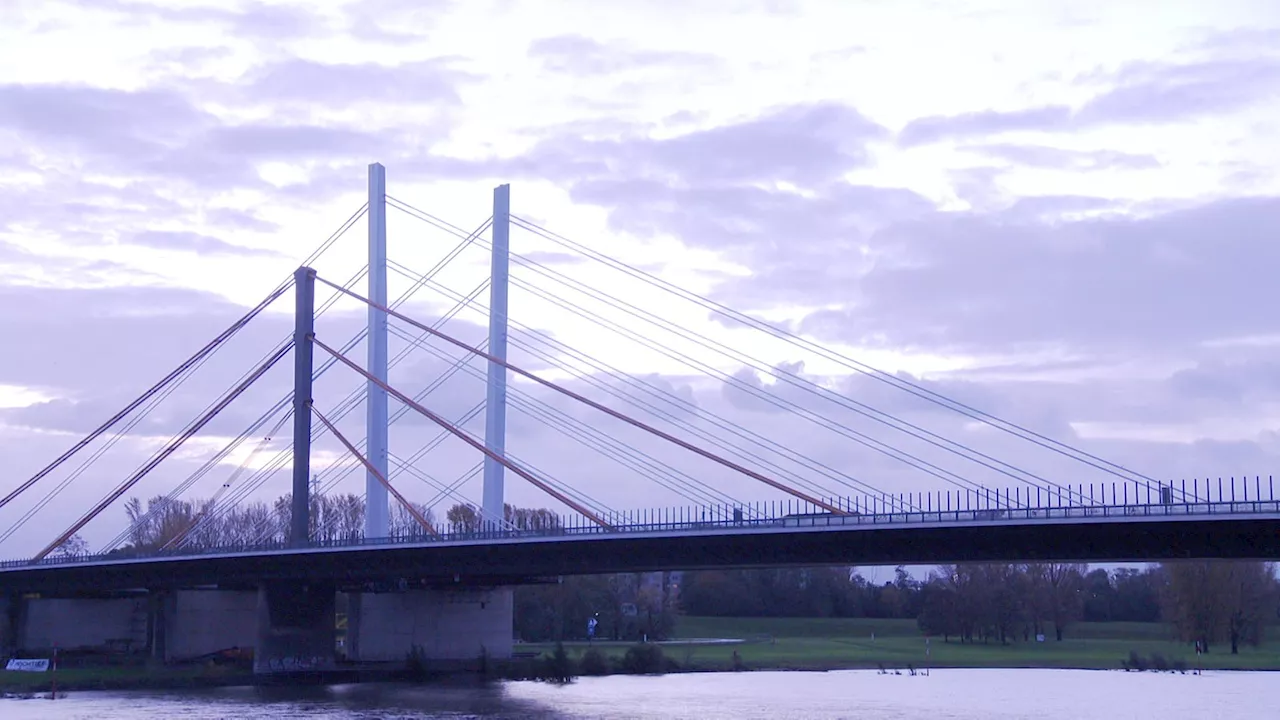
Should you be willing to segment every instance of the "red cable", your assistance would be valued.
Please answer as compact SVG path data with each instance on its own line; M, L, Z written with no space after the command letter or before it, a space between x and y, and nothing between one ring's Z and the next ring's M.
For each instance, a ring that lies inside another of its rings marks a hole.
M37 482L54 470L77 452L95 440L107 430L175 379L180 374L206 356L252 319L288 289L291 284L285 284L282 288L278 289L195 354L112 417L74 445L55 460L0 500L0 508L2 508Z
M377 468L348 441L345 437L312 403L307 402L313 413L321 422L346 448L352 455L356 457L414 518L419 524L437 538L441 538L440 534L415 506L403 497L389 482Z
M429 419L540 489L604 528L613 529L611 525L597 515L535 477L526 471L480 443L445 419L435 414L404 394L393 388L318 339L311 335L312 344L319 347L347 366Z
M138 482L161 462L168 457L216 416L292 349L294 343L290 342L279 349L214 406L197 420L173 441L111 494L43 550L32 558L33 563L40 561L82 528Z
M848 512L835 505L809 495L720 456L698 447L690 443L594 401L573 391L537 376L493 355L465 343L389 308L374 302L356 293L317 276L317 280L400 320L469 352L501 366L519 375L659 437L681 447L773 487L834 514L847 516Z

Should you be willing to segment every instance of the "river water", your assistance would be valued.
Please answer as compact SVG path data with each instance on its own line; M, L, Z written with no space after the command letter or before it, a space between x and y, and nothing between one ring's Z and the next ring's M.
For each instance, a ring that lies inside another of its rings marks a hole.
M232 688L195 692L77 692L62 700L0 700L0 718L7 720L108 720L144 718L265 720L358 718L362 720L411 718L571 720L685 718L703 720L727 719L814 720L855 717L882 720L1066 720L1104 718L1109 720L1256 719L1280 717L1280 705L1273 699L1278 678L1272 673L1207 673L1201 676L1103 671L1041 670L934 670L929 677L880 675L874 671L717 673L640 677L583 678L565 687L523 682L499 684L484 688L386 685L354 685L319 688Z

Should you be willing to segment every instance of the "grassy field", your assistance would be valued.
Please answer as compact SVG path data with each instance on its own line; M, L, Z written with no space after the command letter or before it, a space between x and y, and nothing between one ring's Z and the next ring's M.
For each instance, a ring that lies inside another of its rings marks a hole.
M946 643L934 637L926 660L925 643L913 620L777 618L723 618L681 617L672 642L663 646L664 654L685 670L732 670L735 650L747 669L819 670L884 667L894 669L933 667L1119 669L1132 650L1147 658L1156 653L1171 661L1181 660L1191 669L1198 661L1189 645L1171 640L1169 627L1154 623L1080 623L1070 627L1065 641L1017 642L1007 645ZM60 688L105 689L188 687L243 681L232 667L136 667L62 669L57 672ZM1243 647L1239 655L1230 655L1228 646L1215 646L1199 663L1206 669L1280 670L1280 628L1272 628L1268 636L1275 639L1258 648ZM0 672L0 689L9 692L47 692L51 678L47 673ZM588 647L594 647L614 658L621 658L633 644L624 642L565 643L571 657L579 659ZM554 647L548 644L517 645L519 652L550 652ZM734 639L743 641L727 645L699 641L713 639Z
M732 638L745 640L738 644L668 644L664 653L685 668L715 670L731 668L735 650L748 668L820 670L846 668L905 668L909 666L962 667L1119 669L1132 650L1147 658L1156 653L1171 661L1181 660L1193 669L1198 662L1191 646L1171 640L1168 627L1154 623L1080 623L1071 627L1062 643L1048 637L1045 642L1018 642L1007 645L946 643L936 637L929 642L929 658L925 655L926 643L912 620L773 618L709 618L689 617L680 619L674 639L685 640ZM1226 646L1217 646L1200 659L1205 669L1280 669L1280 639L1257 648L1245 647L1234 657ZM620 657L631 644L598 642L593 645L612 657ZM565 645L572 657L580 657L587 643L569 643ZM545 650L549 645L523 646L527 650Z

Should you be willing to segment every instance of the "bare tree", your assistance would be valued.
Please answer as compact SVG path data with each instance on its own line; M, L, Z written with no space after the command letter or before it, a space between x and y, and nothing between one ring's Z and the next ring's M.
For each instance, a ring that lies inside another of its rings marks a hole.
M86 556L91 552L88 543L78 533L70 537L56 548L53 553L54 557L66 558Z
M125 510L130 522L129 536L134 547L145 550L156 550L162 548L172 540L187 534L194 525L197 513L192 503L164 496L156 496L147 501L145 512L141 501L133 497L126 503Z
M272 527L275 519L271 508L265 502L255 502L231 509L223 514L223 519L220 525L220 539L223 545L249 545L257 542L265 530Z
M391 510L389 521L389 530L391 537L407 539L427 539L431 533L423 527L408 509L399 503L395 503ZM414 508L433 528L435 525L433 513L431 509L421 504L413 503Z
M1044 563L1025 565L1025 573L1030 586L1029 608L1037 625L1041 619L1053 622L1056 641L1063 641L1066 627L1080 619L1083 611L1083 594L1084 576L1087 571L1087 564Z
M446 513L446 518L452 532L476 532L479 527L479 513L476 508L468 504L460 504L453 505Z
M1268 563L1253 561L1199 561L1166 563L1161 566L1165 582L1163 602L1165 617L1175 626L1183 640L1199 641L1206 650L1211 642L1230 641L1232 654L1238 653L1241 642L1256 645L1261 642L1265 625L1275 608L1276 586L1274 567Z
M332 497L332 532L335 538L357 540L363 537L366 508L364 497L350 493Z
M505 503L504 508L505 520L517 529L536 531L551 530L561 527L561 522L559 516L547 508L520 508Z
M136 548L142 547L144 542L146 533L144 523L144 512L141 500L136 497L132 497L125 503L125 511L130 523L129 538L132 545Z

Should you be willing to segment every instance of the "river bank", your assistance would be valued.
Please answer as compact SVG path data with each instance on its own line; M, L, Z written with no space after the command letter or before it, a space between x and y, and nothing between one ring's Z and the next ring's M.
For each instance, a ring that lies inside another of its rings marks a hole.
M1211 646L1209 654L1197 656L1191 645L1174 640L1172 628L1160 623L1077 623L1068 628L1063 640L1016 637L1009 642L962 643L955 639L924 638L913 620L797 618L728 618L684 617L677 622L672 643L660 643L673 671L784 670L900 669L925 668L1123 670L1136 657L1149 667L1221 670L1280 670L1280 643L1273 639L1256 647L1244 646L1233 656L1226 645ZM565 642L567 654L577 662L593 647L615 666L621 663L631 642ZM551 644L530 644L520 649L544 653L552 651ZM1273 628L1269 638L1280 638L1280 629Z
M1196 656L1191 646L1170 639L1170 628L1156 623L1081 623L1070 628L1064 641L1020 639L1009 643L967 643L922 638L912 621L851 619L757 618L681 618L672 639L643 647L631 642L568 642L559 664L554 660L555 644L517 644L518 659L477 661L458 667L340 667L336 671L275 677L255 676L247 664L164 666L139 664L123 666L64 668L55 673L59 690L170 690L259 685L315 685L402 681L465 684L491 679L563 679L576 676L739 671L822 671L868 669L907 673L938 668L1119 670L1133 667L1174 670L1280 670L1280 642L1271 641L1230 654L1227 647L1213 647L1208 655ZM21 693L49 692L54 674L0 671L0 692Z

